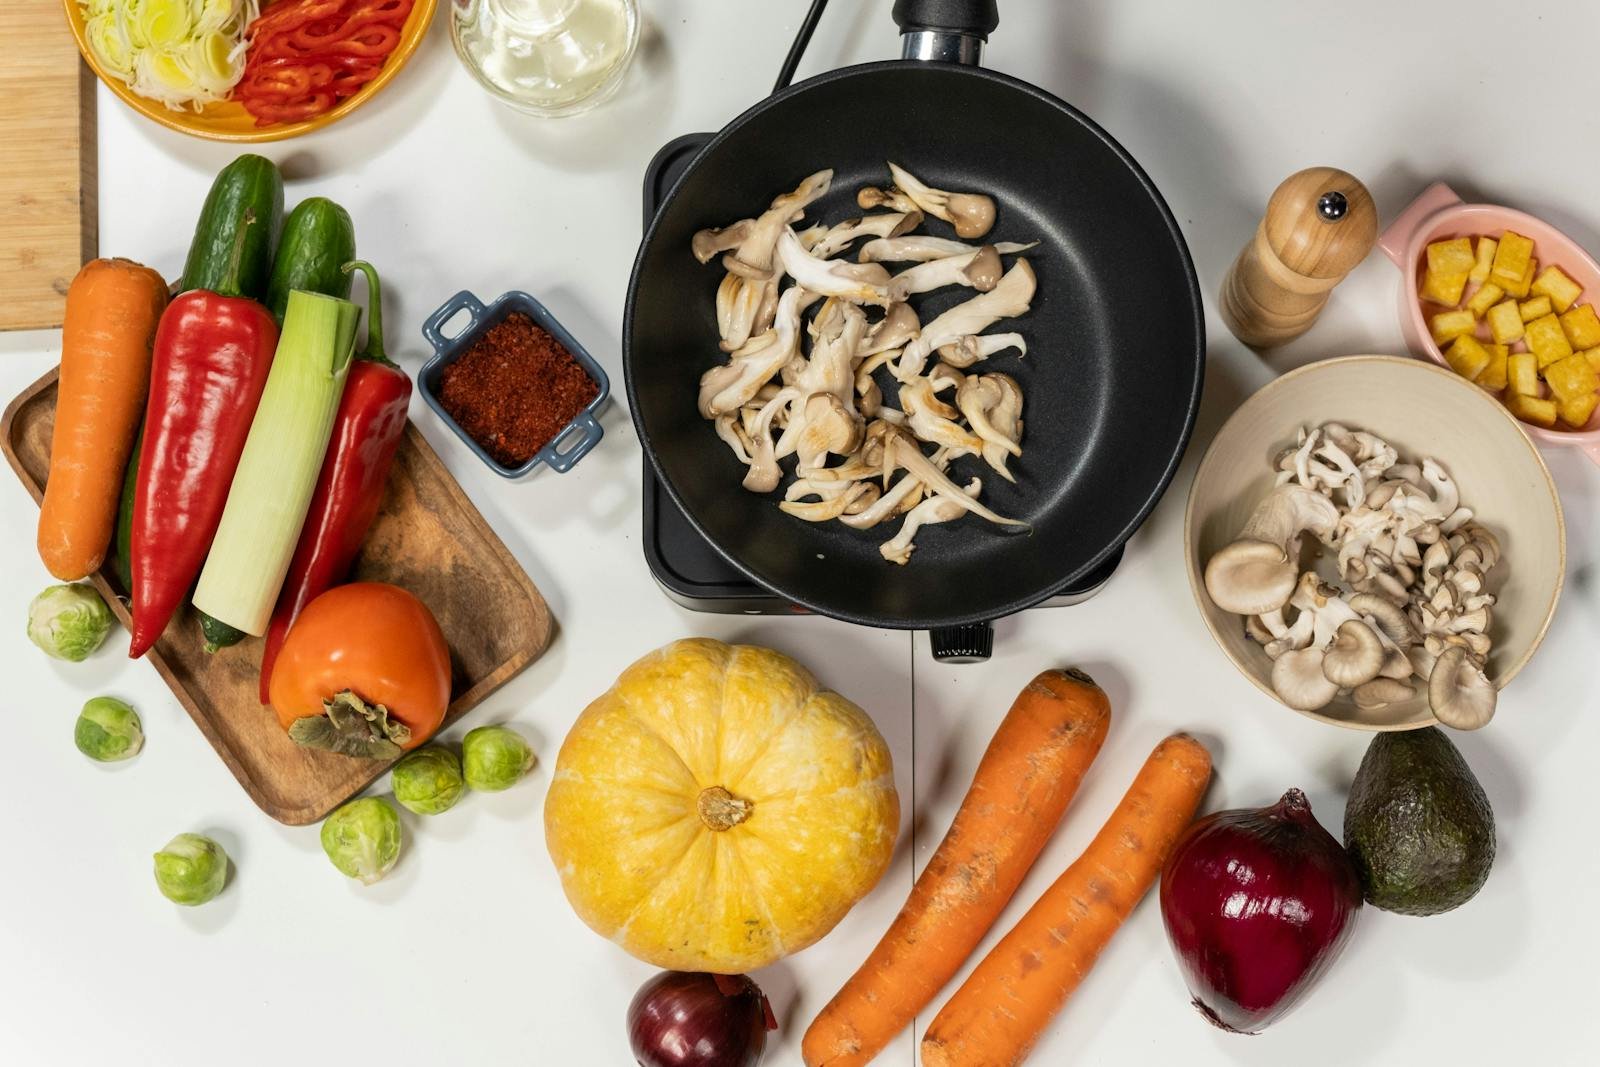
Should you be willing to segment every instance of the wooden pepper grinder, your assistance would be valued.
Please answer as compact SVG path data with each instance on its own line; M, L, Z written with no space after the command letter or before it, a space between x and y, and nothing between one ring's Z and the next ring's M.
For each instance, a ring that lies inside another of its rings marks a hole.
M1281 183L1271 196L1264 218L1223 281L1220 309L1229 328L1244 344L1260 348L1280 345L1306 332L1323 309L1332 288L1366 257L1376 240L1377 216L1370 193L1358 179L1334 167L1313 167L1298 172Z

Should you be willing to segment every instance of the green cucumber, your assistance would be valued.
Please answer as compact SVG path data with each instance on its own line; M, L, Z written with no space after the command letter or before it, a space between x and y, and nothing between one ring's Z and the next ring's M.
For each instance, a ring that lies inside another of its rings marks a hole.
M264 157L246 154L235 159L218 174L202 208L179 287L180 291L203 290L258 299L264 298L272 268L273 253L283 216L283 179L276 165Z
M284 222L266 294L266 307L281 326L290 291L301 290L347 299L351 289L351 276L341 269L356 258L354 229L351 217L341 206L326 198L312 197L298 204Z
M248 635L243 632L195 608L195 612L198 618L199 626L205 640L204 651L209 654L236 644Z
M131 567L131 540L138 469L144 429L142 420L125 469L118 509L118 515L113 544L112 569L120 584L124 594L131 601L132 588Z

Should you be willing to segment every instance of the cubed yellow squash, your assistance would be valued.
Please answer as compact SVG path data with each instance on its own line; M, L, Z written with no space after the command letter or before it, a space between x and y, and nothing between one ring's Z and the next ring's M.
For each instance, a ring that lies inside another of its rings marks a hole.
M1430 329L1434 341L1442 346L1461 336L1473 333L1478 322L1469 310L1451 310L1434 315L1430 320Z
M1600 345L1600 318L1591 304L1583 304L1569 309L1559 316L1559 320L1568 340L1575 350L1584 350Z
M1549 297L1558 313L1567 311L1578 299L1582 291L1580 286L1555 265L1551 265L1544 268L1533 281L1531 288L1532 293Z
M1525 327L1515 300L1509 299L1490 308L1486 316L1494 341L1498 343L1511 344L1521 339L1524 335Z
M1600 346L1586 350L1583 354L1593 367L1600 372Z
M1485 283L1489 278L1498 242L1493 238L1481 236L1477 238L1475 249L1475 263L1469 274L1469 281L1481 285Z
M1508 386L1508 367L1509 349L1507 345L1491 343L1483 346L1488 351L1489 361L1475 378L1476 383L1492 391L1499 392Z
M1572 355L1551 364L1543 369L1544 378L1554 396L1563 401L1575 399L1600 390L1600 376L1583 355Z
M1519 314L1525 323L1552 313L1553 309L1550 299L1544 296L1538 296L1519 303Z
M1559 319L1553 313L1528 322L1525 327L1525 337L1528 348L1538 357L1538 365L1542 369L1573 354L1574 350Z
M1507 295L1519 300L1526 298L1529 294L1537 266L1537 260L1530 261L1522 277L1514 282L1498 279L1506 290Z
M1544 428L1550 428L1554 426L1557 416L1557 403L1553 400L1541 399L1512 392L1505 398L1505 404L1508 410L1519 419Z
M1563 423L1574 429L1582 429L1586 427L1596 408L1600 403L1600 393L1592 393L1584 396L1558 402L1558 416Z
M1460 375L1470 380L1475 380L1491 361L1491 355L1488 349L1471 334L1465 334L1456 338L1444 352L1446 361ZM1583 362L1587 369L1587 361Z
M1473 250L1470 237L1462 237L1432 242L1426 247L1426 256L1429 270L1439 275L1468 274L1475 266L1476 256Z
M1509 354L1507 363L1508 385L1511 392L1520 395L1538 397L1541 391L1536 358L1531 352Z
M1519 283L1533 259L1534 240L1507 229L1499 239L1492 263L1491 278L1506 288L1511 288L1507 283Z
M1425 300L1448 307L1455 307L1460 303L1468 278L1466 270L1445 275L1430 268L1425 271L1419 294Z
M1465 308L1473 313L1476 318L1482 318L1492 306L1499 302L1504 295L1504 289L1492 282L1484 282L1466 302Z

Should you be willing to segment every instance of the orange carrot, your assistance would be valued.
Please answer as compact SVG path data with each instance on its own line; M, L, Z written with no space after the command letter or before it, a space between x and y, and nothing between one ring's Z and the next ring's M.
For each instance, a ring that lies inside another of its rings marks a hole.
M1210 756L1204 747L1186 734L1174 734L1158 744L1111 817L1088 847L979 965L932 1022L921 1046L924 1067L1013 1067L1023 1062L1052 1016L1061 1008L1113 935L1155 881L1175 842L1192 820L1210 776Z
M83 266L67 292L58 393L49 473L38 526L37 548L47 569L60 580L78 580L100 568L114 531L123 477L148 393L153 335L167 300L167 285L155 271L124 259L96 259Z
M952 825L890 929L861 967L813 1022L803 1038L802 1053L808 1067L851 1067L867 1063L886 1046L956 973L998 917L1055 828L1106 737L1111 713L1105 694L1081 670L1043 671L1020 693L992 739Z

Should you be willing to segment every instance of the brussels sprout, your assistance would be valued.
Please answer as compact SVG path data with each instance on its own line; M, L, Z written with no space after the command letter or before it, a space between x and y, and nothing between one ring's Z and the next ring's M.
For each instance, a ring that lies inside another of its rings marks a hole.
M76 723L74 737L76 747L86 756L99 762L110 762L129 759L140 751L143 741L141 720L132 707L120 700L109 697L96 697L85 703Z
M320 838L323 849L334 866L344 874L367 885L378 881L392 869L400 853L402 834L399 817L391 806L379 798L367 797L350 802L333 812L322 825Z
M30 604L27 632L30 640L52 657L73 662L82 661L102 644L113 625L114 617L98 592L86 582L51 586L41 592Z
M223 889L229 861L225 851L214 841L202 835L191 833L178 834L154 858L154 869L157 885L164 896L175 903L187 906L203 904L215 898Z
M503 726L484 726L468 731L462 742L462 757L465 780L468 786L478 791L501 791L516 783L534 764L534 754L524 739L517 733Z
M454 753L440 746L428 746L409 753L393 767L392 782L395 798L402 806L419 815L436 815L449 809L457 802L464 789L461 765Z

